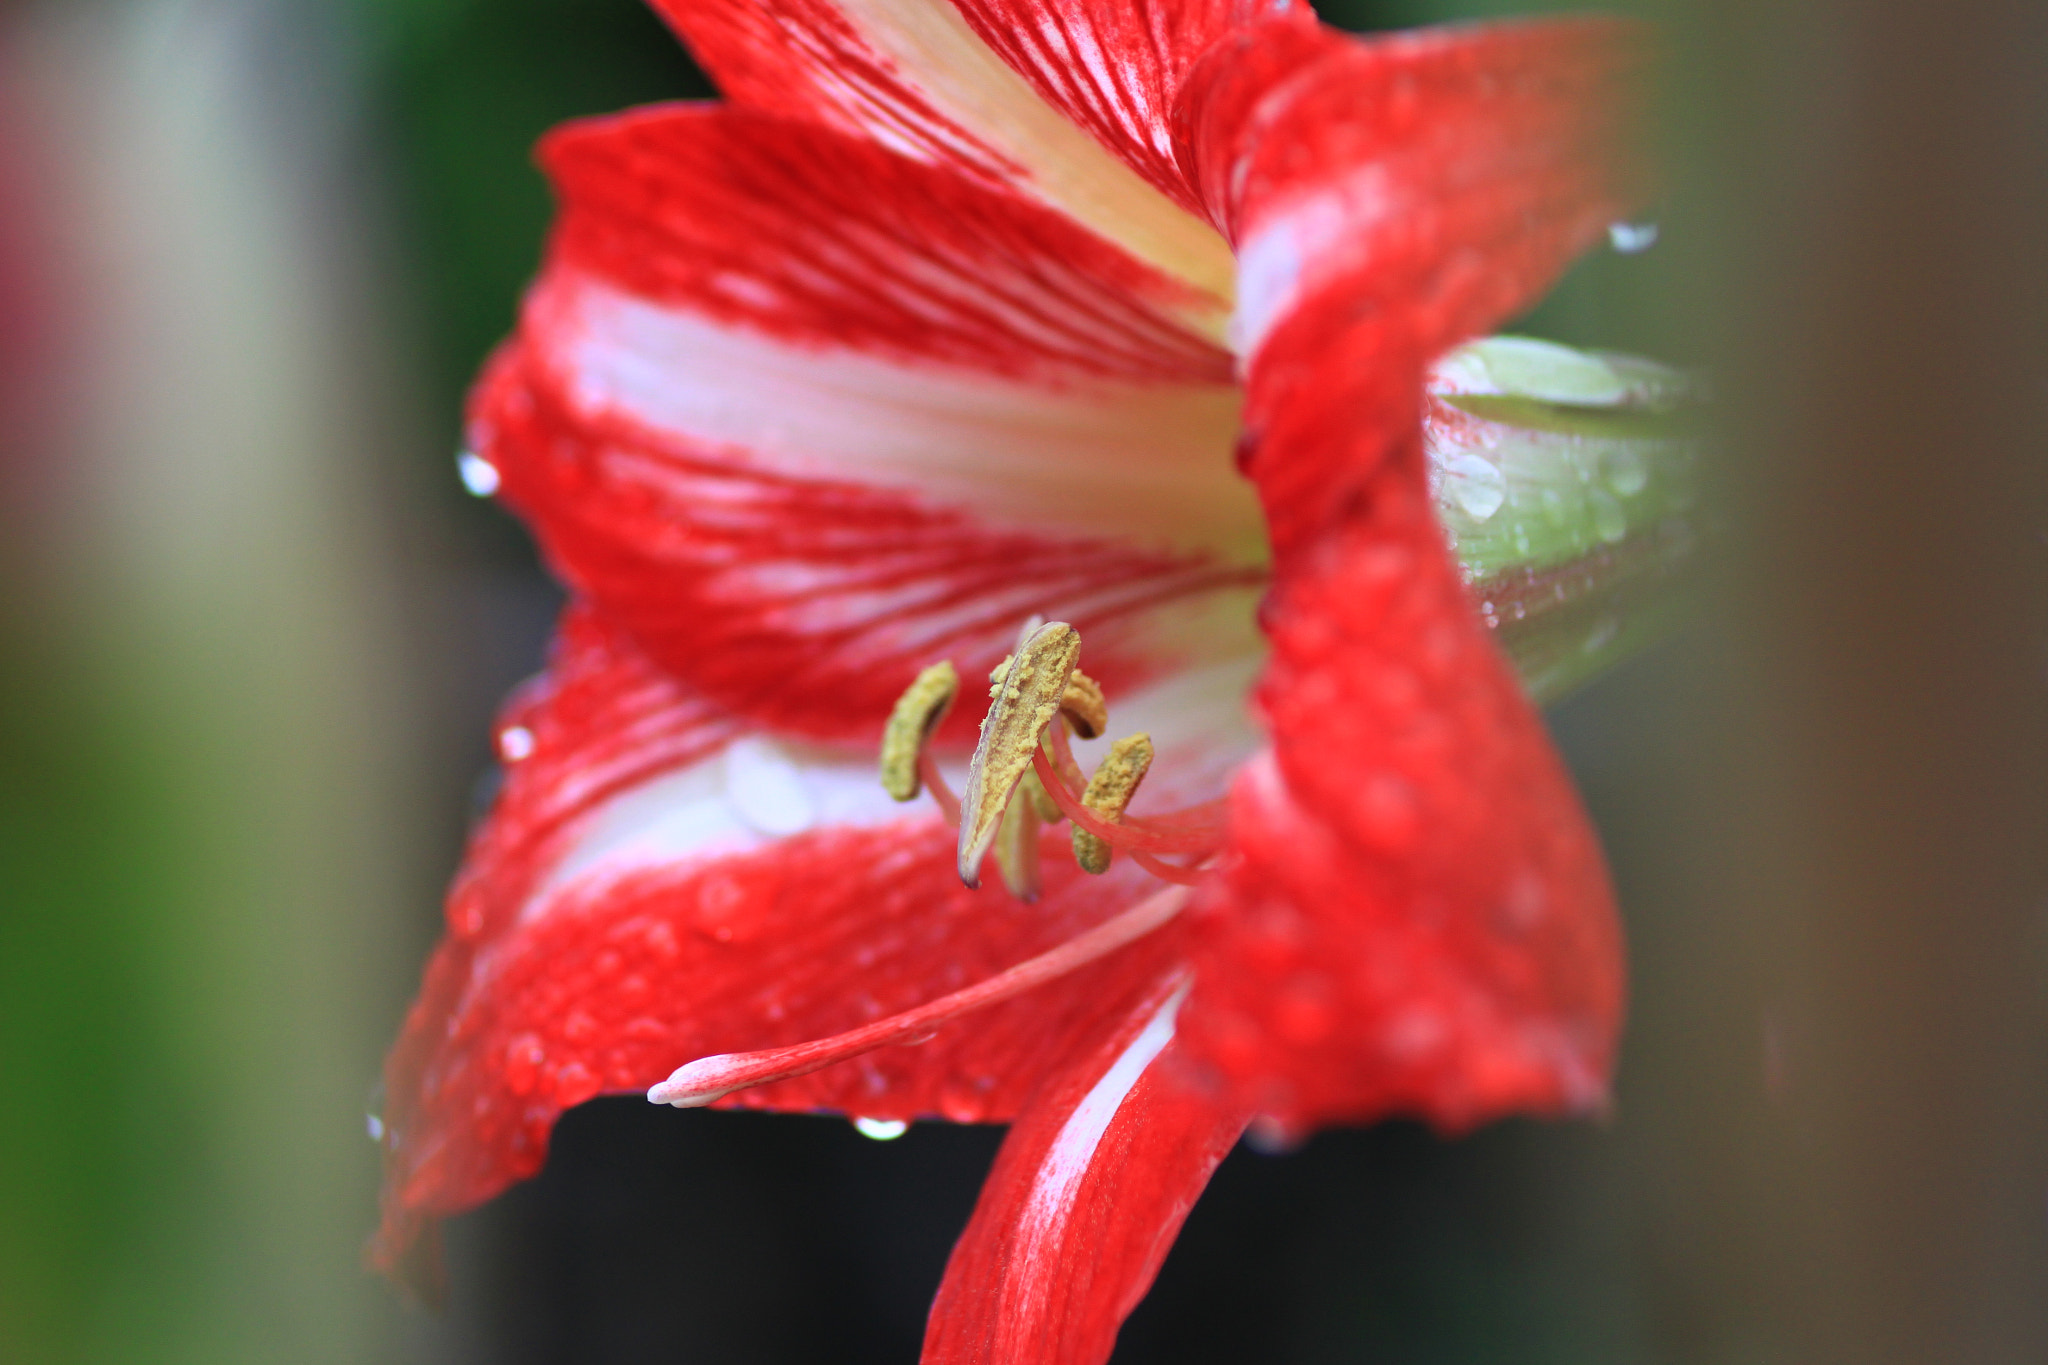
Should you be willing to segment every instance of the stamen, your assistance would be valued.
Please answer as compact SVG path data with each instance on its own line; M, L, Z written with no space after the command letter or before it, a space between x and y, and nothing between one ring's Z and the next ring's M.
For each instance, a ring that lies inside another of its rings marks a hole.
M923 1039L938 1027L958 1017L1014 997L1071 972L1154 931L1175 917L1191 898L1188 890L1170 886L1125 912L1047 952L977 984L901 1014L831 1037L784 1048L713 1056L688 1063L648 1091L648 1100L681 1108L705 1106L737 1090L803 1075L888 1045Z
M1108 722L1106 699L1100 684L1076 668L1070 678L1061 702L1061 712L1075 732L1082 739L1096 739L1106 730Z
M960 803L929 750L920 753L918 761L919 775L939 807L946 823L957 827L960 819Z
M1060 703L1061 712L1074 732L1082 739L1098 738L1107 727L1106 696L1099 683L1077 668L1070 677ZM990 696L993 701L1000 695L1003 680L1014 659L1014 655L1007 655L990 673Z
M978 886L980 865L996 838L1012 792L1038 752L1040 737L1057 714L1078 657L1081 638L1071 625L1051 621L1028 631L996 686L990 710L981 727L981 737L971 761L962 798L962 817L956 867L965 885Z
M905 803L920 794L923 750L927 739L949 710L959 690L959 678L954 666L949 659L926 667L899 698L886 724L881 746L880 781L890 797Z
M1154 749L1148 734L1140 733L1117 740L1097 768L1081 799L1083 805L1109 823L1120 823L1126 806L1135 794L1153 759ZM1078 825L1072 830L1072 847L1078 865L1090 874L1106 874L1113 860L1112 844Z
M1001 878L1006 889L1017 899L1028 903L1037 900L1041 889L1039 834L1041 823L1035 804L1027 788L1034 776L1027 770L1005 809L993 849Z
M1027 798L1042 824L1055 824L1064 819L1064 813L1048 793L1037 776L1034 768L1025 772L1020 780L1019 789Z
M1052 798L1075 824L1121 850L1173 854L1206 854L1214 851L1220 842L1222 823L1227 813L1227 800L1219 800L1176 812L1164 818L1146 819L1127 817L1123 823L1110 824L1088 809L1067 785L1061 783L1050 762L1041 755L1035 761L1037 773Z
M1168 862L1139 849L1131 849L1130 856L1148 873L1163 880L1183 886L1193 886L1201 883L1206 868L1188 867Z

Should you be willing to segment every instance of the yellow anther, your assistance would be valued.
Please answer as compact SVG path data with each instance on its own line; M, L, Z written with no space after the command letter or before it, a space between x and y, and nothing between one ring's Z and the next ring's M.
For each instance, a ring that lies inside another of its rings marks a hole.
M919 764L923 746L952 705L960 686L957 672L951 661L942 661L923 669L908 689L899 697L886 724L881 746L880 775L883 787L896 801L912 801L921 791Z
M1061 711L1076 735L1083 739L1095 739L1106 730L1108 721L1106 701L1100 684L1077 669L1071 676L1061 702Z
M1082 798L1083 805L1109 823L1120 822L1126 808L1146 774L1155 753L1148 734L1139 733L1115 741L1090 780ZM1111 865L1114 851L1108 842L1076 824L1072 832L1072 846L1077 862L1084 871L1095 874L1105 873Z
M1028 768L1041 736L1057 714L1082 645L1077 631L1064 622L1048 622L1033 629L1024 637L995 689L966 778L956 869L967 886L979 885L979 866L995 839L1010 797Z
M1095 739L1107 729L1106 699L1100 684L1076 668L1060 701L1060 712L1080 739ZM1002 681L1014 659L1014 655L1007 655L990 673L990 698L996 700L1002 689Z
M1037 900L1040 890L1040 838L1041 821L1029 789L1034 776L1028 771L1006 806L993 847L993 852L1004 887L1017 899L1028 902Z

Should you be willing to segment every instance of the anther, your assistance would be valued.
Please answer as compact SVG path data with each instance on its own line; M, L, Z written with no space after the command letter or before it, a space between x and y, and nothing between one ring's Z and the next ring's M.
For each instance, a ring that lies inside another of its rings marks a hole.
M1060 702L1060 712L1076 735L1083 740L1096 739L1106 730L1108 718L1105 694L1099 683L1077 668L1071 675ZM990 700L996 700L1001 692L1004 678L1014 659L1014 655L1008 655L990 672Z
M1115 741L1090 780L1081 800L1085 808L1111 823L1120 822L1126 808L1146 774L1155 753L1148 734L1140 733ZM1084 871L1097 875L1108 871L1114 854L1110 843L1076 824L1072 832L1072 847L1077 862Z
M886 724L881 746L880 767L881 785L898 802L913 800L921 791L919 759L927 739L950 709L959 689L958 673L951 661L942 661L925 668L899 698Z
M1011 797L1025 771L1030 768L1042 734L1057 715L1079 655L1081 640L1072 625L1050 621L1026 633L996 686L964 787L956 869L966 885L978 886L980 864L997 837Z

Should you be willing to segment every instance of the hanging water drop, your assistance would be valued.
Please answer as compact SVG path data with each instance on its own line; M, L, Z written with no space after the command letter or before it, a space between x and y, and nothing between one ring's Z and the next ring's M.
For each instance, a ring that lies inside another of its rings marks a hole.
M501 759L508 763L518 763L531 756L535 747L535 738L530 729L523 726L510 726L499 732L497 739L497 746Z
M1659 228L1655 222L1638 223L1616 222L1609 225L1609 237L1611 246L1619 254L1635 254L1648 250L1658 240Z
M494 495L501 483L501 477L496 467L475 453L465 450L458 455L457 462L459 476L466 490L476 497L485 498Z
M863 1136L876 1141L890 1141L900 1137L908 1130L909 1123L899 1120L888 1120L865 1117L855 1117L852 1121L856 1130Z

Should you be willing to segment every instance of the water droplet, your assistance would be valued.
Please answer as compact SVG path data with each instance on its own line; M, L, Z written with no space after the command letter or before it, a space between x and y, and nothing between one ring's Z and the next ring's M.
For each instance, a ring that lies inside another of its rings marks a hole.
M541 1066L545 1061L545 1050L541 1041L535 1034L528 1033L517 1036L507 1044L502 1065L502 1077L507 1088L517 1095L523 1096L532 1093L538 1081Z
M1629 528L1626 513L1617 500L1603 491L1596 490L1589 495L1593 527L1597 536L1604 542L1611 543L1619 542L1626 537Z
M1245 1144L1259 1154L1269 1156L1285 1155L1299 1148L1306 1137L1301 1130L1270 1116L1260 1116L1252 1121L1244 1135Z
M564 1107L573 1107L595 1096L601 1088L600 1078L582 1063L572 1061L559 1068L553 1077L552 1090L555 1101Z
M1459 508L1477 520L1483 521L1493 516L1506 501L1506 483L1504 474L1498 466L1480 456L1467 453L1447 461L1444 467L1446 490Z
M457 466L460 479L469 493L480 498L492 496L500 487L501 477L495 466L476 454L465 450L458 455Z
M987 1106L983 1091L986 1083L962 1082L948 1083L941 1091L939 1105L941 1115L952 1123L977 1123L983 1120L987 1112Z
M497 746L500 757L505 763L518 763L531 756L534 751L536 741L532 731L527 726L507 726L497 735Z
M1603 460L1603 474L1607 487L1617 496L1626 498L1635 496L1647 486L1649 469L1640 453L1628 446L1619 446L1607 452Z
M725 756L726 794L739 818L762 834L777 837L798 834L809 828L815 820L814 808L796 766L777 744L752 736L730 745Z
M1616 222L1609 225L1610 244L1617 253L1634 254L1645 251L1655 244L1659 235L1659 227L1655 222L1638 223Z
M900 1137L908 1130L909 1123L899 1120L888 1120L864 1117L855 1117L852 1121L855 1128L861 1135L876 1141L890 1141Z
M382 1118L377 1113L369 1113L365 1115L368 1137L374 1143L382 1143L386 1134L386 1127Z

